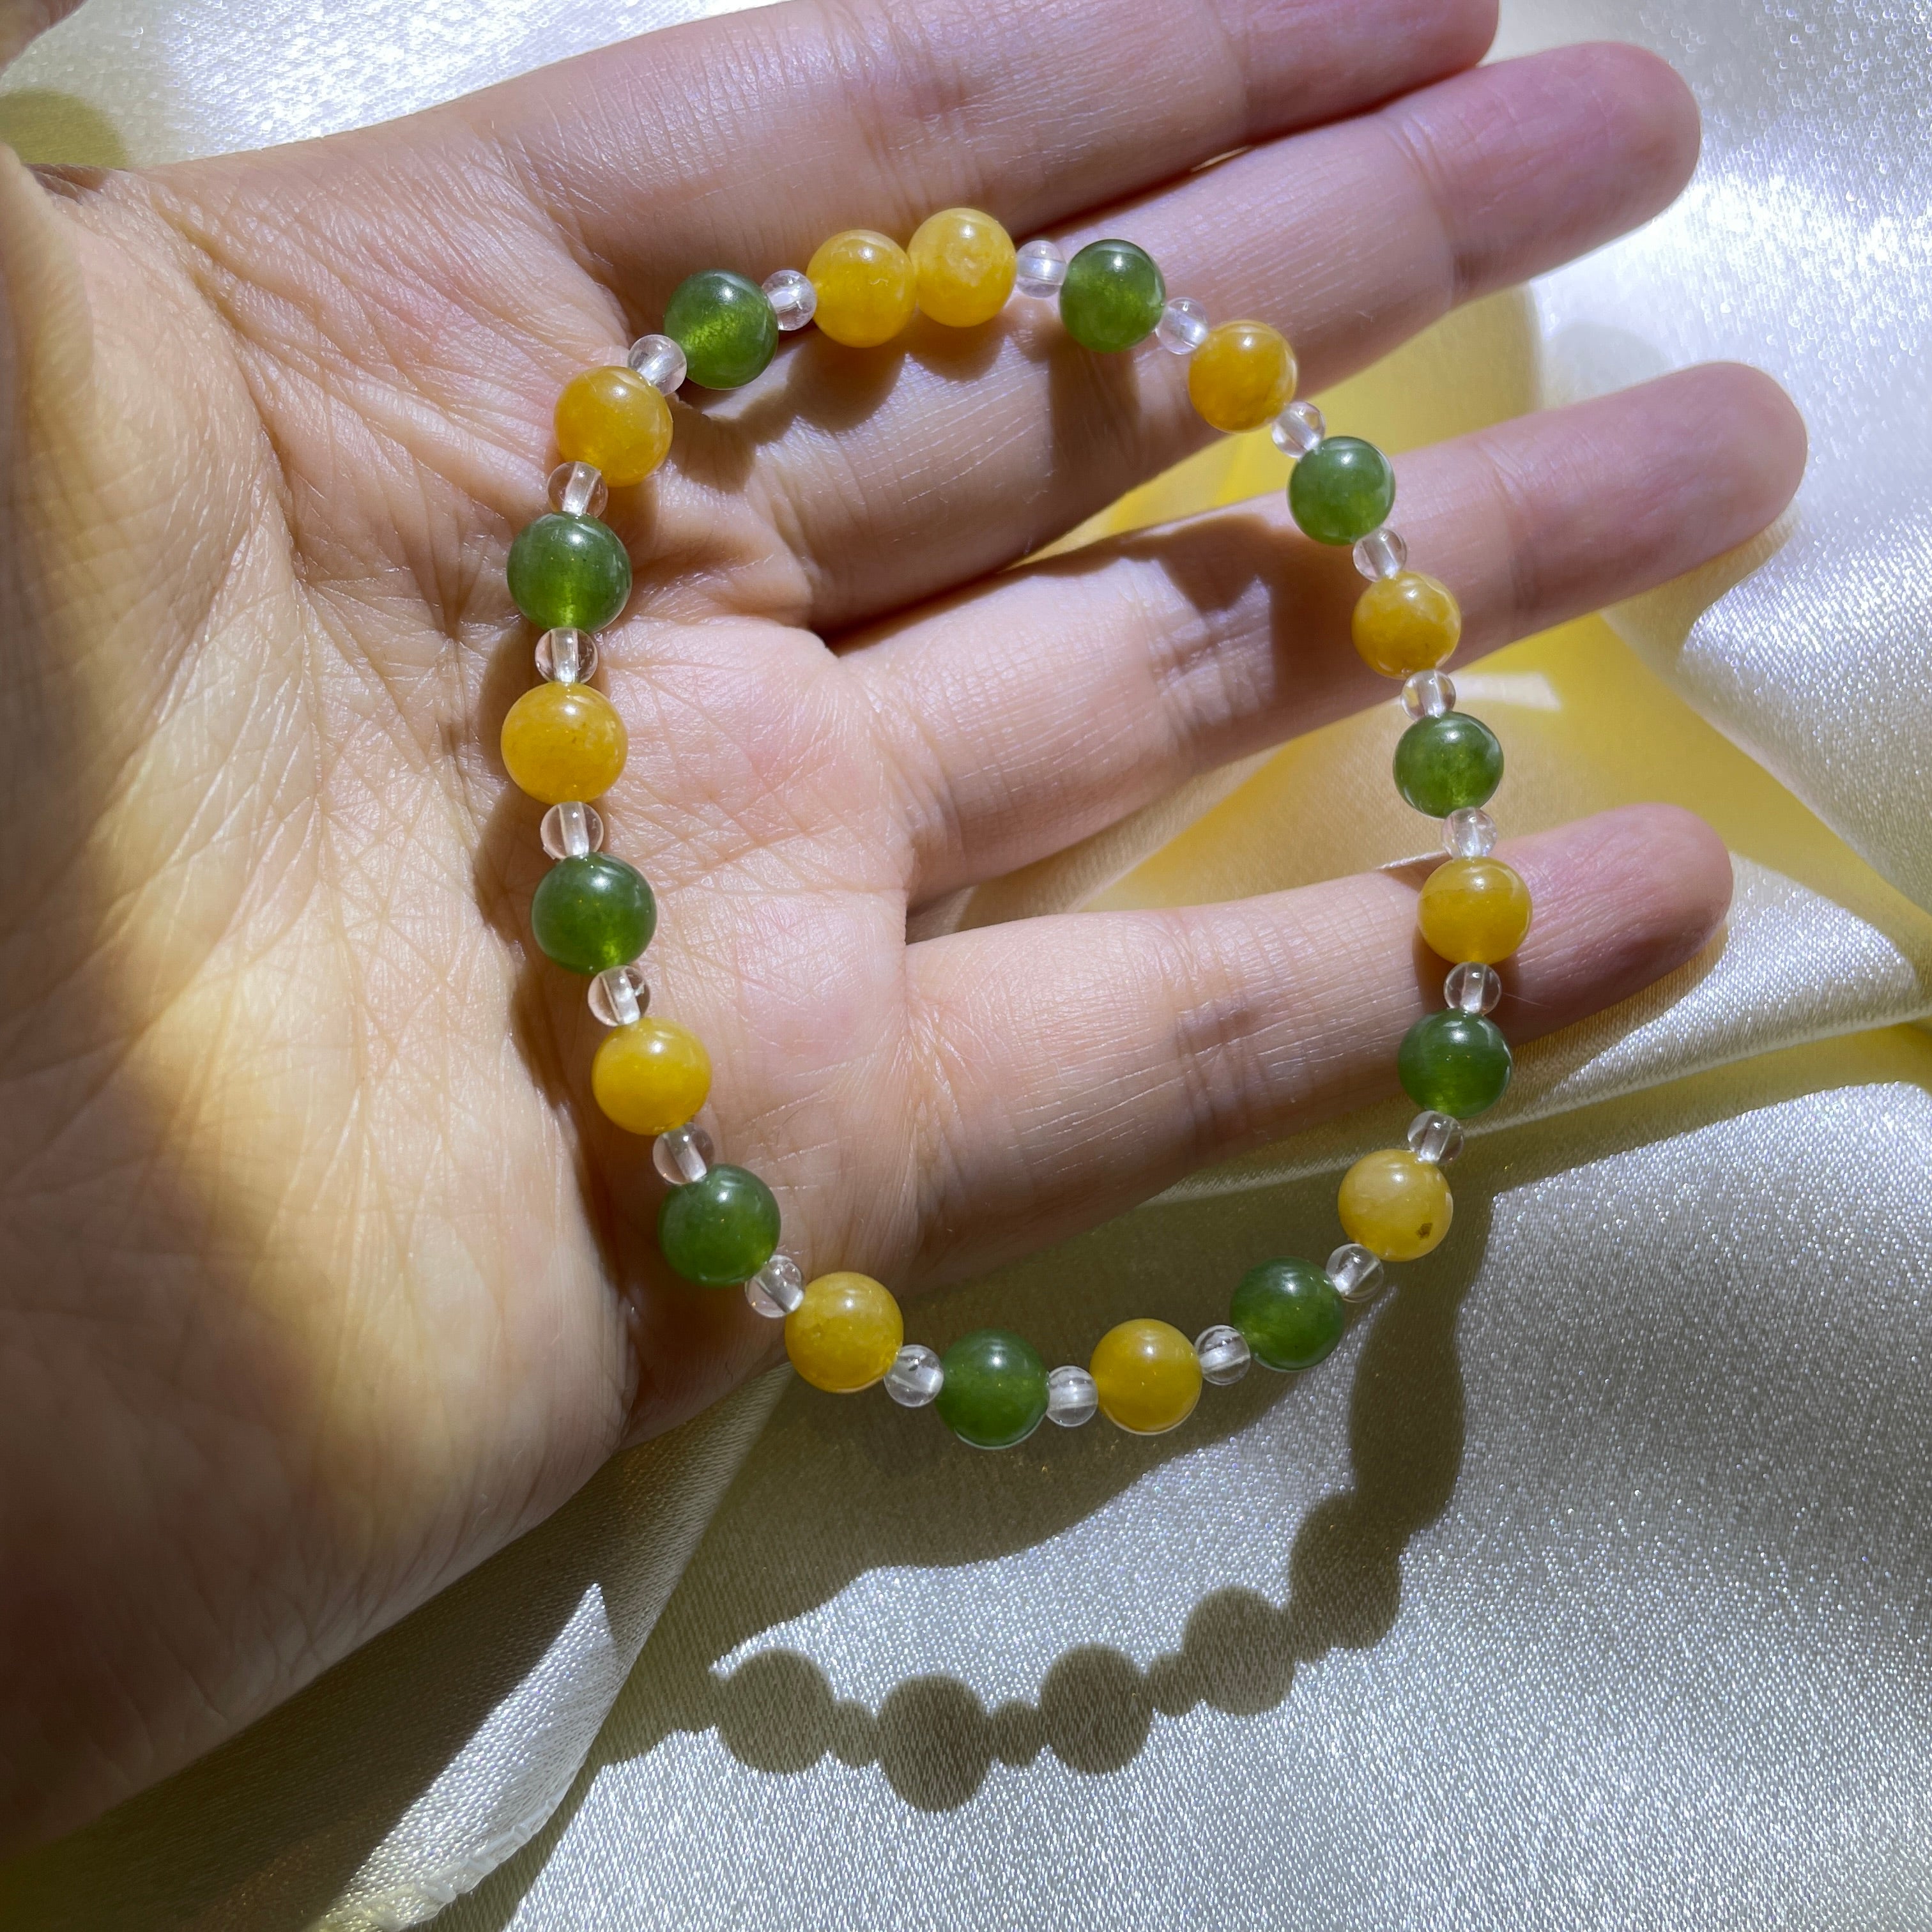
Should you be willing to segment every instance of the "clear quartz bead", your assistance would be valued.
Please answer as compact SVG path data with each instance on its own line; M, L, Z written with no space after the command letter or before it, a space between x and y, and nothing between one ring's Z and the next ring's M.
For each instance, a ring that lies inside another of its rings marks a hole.
M567 627L548 630L538 638L535 652L536 668L544 680L563 682L585 682L595 674L598 656L593 637L587 632Z
M652 1148L653 1164L662 1178L674 1186L702 1180L710 1170L715 1150L711 1138L703 1129L688 1123L658 1136Z
M1457 1160L1464 1148L1464 1134L1460 1124L1452 1117L1431 1110L1420 1113L1412 1123L1406 1134L1409 1148L1421 1160L1441 1167Z
M1299 400L1288 404L1270 427L1270 436L1277 448L1295 458L1309 454L1326 438L1325 421L1320 410L1311 403Z
M614 1027L634 1024L650 1007L650 992L640 967L635 962L598 974L590 982L587 992L588 1004L594 1016L604 1025Z
M1492 968L1484 964L1463 962L1454 966L1444 980L1444 1001L1451 1010L1472 1016L1488 1015L1500 1001L1502 989L1500 978Z
M777 270L761 284L762 289L771 304L779 329L789 332L802 328L813 320L818 297L815 286L802 271L790 268Z
M1015 289L1020 294L1042 298L1057 296L1065 279L1068 264L1059 246L1051 240L1040 238L1028 242L1018 250L1016 258Z
M626 358L630 368L667 396L678 390L686 378L686 359L682 347L673 339L660 333L643 336L632 344Z
M920 1343L902 1346L883 1379L886 1391L896 1402L909 1408L922 1407L932 1402L940 1391L944 1379L941 1359L932 1348Z
M572 800L550 807L540 824L540 838L545 852L554 860L581 856L602 848L604 830L600 814L590 805Z
M1382 1261L1365 1246L1352 1242L1336 1248L1329 1257L1325 1271L1344 1301L1358 1304L1372 1298L1382 1288L1384 1272Z
M1098 1411L1098 1391L1093 1378L1087 1370L1073 1364L1055 1367L1048 1376L1048 1418L1062 1427L1076 1427L1087 1423Z
M1442 821L1442 842L1444 850L1454 857L1485 857L1495 848L1498 830L1491 817L1480 808L1465 807L1450 812Z
M774 1253L758 1272L743 1285L746 1299L755 1312L768 1318L782 1319L795 1309L803 1298L804 1283L801 1269L793 1258L782 1253Z
M1405 681L1402 690L1402 703L1408 716L1414 720L1441 717L1455 709L1456 692L1453 681L1441 670L1432 669L1413 674Z
M1237 1382L1246 1374L1252 1360L1248 1342L1238 1330L1225 1324L1208 1327L1196 1339L1195 1345L1204 1378L1214 1384L1225 1385Z
M554 508L568 514L600 518L608 506L608 490L600 470L583 462L566 462L553 470L548 479L548 498Z
M1206 311L1202 304L1189 297L1174 297L1166 302L1154 333L1160 346L1178 356L1190 356L1204 344L1210 332Z
M1397 576L1407 566L1408 546L1399 532L1385 526L1372 531L1355 543L1352 554L1355 566L1360 574L1372 582Z

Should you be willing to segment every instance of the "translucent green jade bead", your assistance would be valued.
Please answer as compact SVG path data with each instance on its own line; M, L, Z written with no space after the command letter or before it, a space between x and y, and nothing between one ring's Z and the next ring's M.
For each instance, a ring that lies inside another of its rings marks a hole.
M621 539L603 523L592 518L559 513L544 515L525 527L512 543L506 572L512 596L521 613L542 630L565 627L595 631L610 623L621 613L631 592L631 562Z
M701 1180L673 1189L661 1208L658 1226L659 1248L670 1268L686 1280L707 1286L732 1286L748 1280L762 1268L776 1250L780 1233L780 1212L775 1198L764 1182L748 1170L727 1164L712 1167Z
M1290 479L1288 501L1294 518L1304 532L1318 542L1337 546L1351 545L1385 522L1395 498L1395 478L1389 460L1376 446L1356 437L1328 437L1297 461Z
M1324 1270L1304 1259L1283 1258L1267 1262L1248 1271L1235 1288L1230 1310L1230 1322L1244 1336L1254 1358L1268 1368L1281 1371L1300 1370L1314 1366L1330 1353L1344 1333L1346 1312L1340 1293Z
M1480 1113L1503 1096L1514 1070L1511 1052L1501 1030L1486 1017L1444 1010L1427 1016L1410 1028L1398 1050L1397 1070L1402 1088L1418 1106L1462 1119Z
M1062 324L1076 340L1090 350L1108 353L1130 348L1148 336L1160 320L1166 298L1163 277L1151 257L1131 242L1100 239L1080 249L1069 263L1059 297Z
M595 974L634 960L646 949L654 932L656 914L653 894L642 874L626 862L606 854L593 853L560 861L544 877L533 894L531 913L532 932L543 953L560 966L584 975Z
M1041 1357L1024 1339L1006 1331L982 1328L959 1339L943 1358L944 1382L934 1404L941 1418L958 1438L971 1445L991 1450L1014 1446L1030 1436L1047 1413L1048 1375Z
M775 313L763 290L745 277L727 271L715 270L694 274L677 286L664 313L663 332L678 344L686 356L688 380L706 388L727 390L744 386L764 371L775 353L779 332Z
M1408 728L1399 742L1393 763L1396 789L1412 808L1438 818L1459 809L1483 806L1492 796L1503 776L1504 756L1501 742L1484 723L1465 713L1453 711L1438 717L1423 718Z

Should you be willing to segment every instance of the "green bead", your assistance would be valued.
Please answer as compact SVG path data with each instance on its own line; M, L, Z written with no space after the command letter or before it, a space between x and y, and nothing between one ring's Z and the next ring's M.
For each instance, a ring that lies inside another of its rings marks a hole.
M1028 1438L1045 1416L1048 1402L1047 1372L1040 1356L1025 1340L1010 1332L984 1328L962 1337L943 1358L944 1382L934 1404L941 1418L959 1438L975 1447L996 1449L1013 1446Z
M634 960L647 946L654 932L656 914L653 896L645 878L627 862L606 854L594 853L561 860L543 878L532 897L530 922L540 950L554 963L575 972L590 976Z
M1120 240L1100 240L1081 248L1069 264L1060 294L1060 313L1064 326L1077 342L1090 350L1106 353L1129 349L1146 338L1159 323L1166 301L1164 279L1154 260L1136 244Z
M688 380L705 388L725 391L748 384L768 366L776 350L779 328L770 302L758 285L735 273L716 270L692 274L675 290L664 314L664 332L677 343L686 355Z
M566 626L595 631L611 622L622 611L632 590L631 560L620 539L608 526L595 518L558 513L544 515L522 530L512 545L506 570L512 599L525 616L543 630Z
M1462 1119L1481 1113L1502 1096L1514 1070L1511 1053L1501 1030L1486 1017L1444 1010L1429 1016L1411 1028L1398 1050L1397 1070L1402 1088L1418 1106Z
M1283 1371L1306 1370L1324 1359L1340 1342L1346 1326L1346 1311L1340 1294L1324 1270L1304 1259L1283 1258L1264 1262L1248 1272L1237 1286L1231 1303L1230 1322L1244 1336L1255 1359L1270 1369Z
M1341 436L1327 439L1297 461L1288 485L1288 502L1294 520L1305 534L1318 542L1336 546L1351 545L1384 523L1395 500L1395 477L1388 458L1374 446L1358 438Z
M658 1246L669 1267L684 1278L707 1286L731 1286L748 1280L761 1269L776 1250L780 1233L780 1210L765 1183L748 1170L728 1164L712 1167L702 1180L674 1188L660 1208Z
M1410 806L1430 816L1442 818L1458 809L1481 806L1493 796L1503 776L1504 755L1499 740L1481 721L1462 712L1451 712L1438 717L1423 718L1408 728L1399 742L1394 760L1394 783Z

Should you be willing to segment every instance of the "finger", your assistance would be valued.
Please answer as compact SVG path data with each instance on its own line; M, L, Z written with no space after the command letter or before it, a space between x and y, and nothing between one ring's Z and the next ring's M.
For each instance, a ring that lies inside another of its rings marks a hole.
M926 1150L922 1275L941 1279L976 1270L1104 1219L1196 1168L1395 1090L1395 1050L1408 1026L1440 1005L1444 964L1420 947L1414 932L1417 880L1406 874L1376 874L1232 904L1160 913L1088 914L1015 922L926 942L912 950L913 986L930 1047L934 1146ZM1528 939L1502 972L1508 992L1494 1017L1517 1043L1622 999L1696 953L1720 920L1730 892L1728 854L1702 822L1672 807L1629 807L1500 848L1530 884L1537 910Z
M1390 692L1352 648L1349 619L1363 585L1348 556L1302 538L1279 496L1101 544L1007 575L847 658L872 694L904 790L916 902L1010 871L1102 829L1192 776L1345 714ZM1744 542L1771 523L1794 493L1805 458L1802 419L1770 378L1734 364L1684 371L1618 394L1508 423L1400 460L1397 518L1415 566L1448 582L1464 608L1463 658L1662 583Z

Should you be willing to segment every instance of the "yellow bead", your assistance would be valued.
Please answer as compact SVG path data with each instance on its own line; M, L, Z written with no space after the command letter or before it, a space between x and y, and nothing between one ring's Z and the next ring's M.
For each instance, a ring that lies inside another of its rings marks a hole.
M911 238L908 251L915 272L916 306L934 321L950 327L970 327L982 323L1000 311L1011 292L1016 274L1016 250L1008 232L992 218L971 208L954 208L933 214L921 224Z
M1424 573L1406 571L1371 584L1359 598L1352 620L1354 647L1370 668L1384 676L1401 679L1441 664L1454 652L1460 640L1462 615L1456 600L1444 584Z
M820 331L836 342L853 347L875 346L898 336L910 322L916 308L915 274L908 252L883 233L860 230L842 232L822 243L810 260L806 272L818 297L814 320Z
M1453 1217L1453 1200L1442 1171L1406 1148L1379 1150L1362 1157L1345 1174L1338 1196L1338 1215L1350 1239L1385 1259L1408 1262L1430 1252L1448 1234Z
M620 487L638 483L662 464L672 443L672 421L669 405L660 392L626 367L608 366L586 370L569 382L559 398L554 419L558 447L564 460L593 464L610 485Z
M628 747L626 730L615 708L598 691L581 684L550 682L526 692L512 707L503 723L500 742L503 761L511 778L524 792L548 804L595 799L609 790L624 769Z
M1527 884L1510 866L1492 857L1450 860L1432 873L1422 889L1418 906L1418 926L1425 943L1442 958L1453 963L1471 962L1492 964L1510 957L1520 946L1532 923L1532 904Z
M694 1034L674 1022L648 1017L613 1030L603 1041L592 1060L592 1093L602 1111L618 1126L634 1134L654 1136L687 1124L704 1106L712 1079L708 1052Z
M1190 361L1188 382L1190 398L1200 416L1214 428L1232 433L1257 429L1273 421L1294 396L1298 374L1296 359L1288 343L1275 328L1256 321L1235 321L1214 327Z
M817 1278L806 1286L800 1303L785 1318L785 1340L788 1355L798 1372L814 1386L831 1393L853 1393L878 1382L890 1368L904 1341L902 1314L894 1298L878 1281L854 1272L836 1272Z
M1183 1333L1166 1322L1137 1318L1119 1324L1102 1337L1090 1359L1089 1370L1096 1386L1100 1410L1122 1429L1139 1434L1162 1433L1184 1421L1196 1405L1202 1382L1199 1360L1192 1343Z

